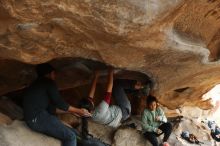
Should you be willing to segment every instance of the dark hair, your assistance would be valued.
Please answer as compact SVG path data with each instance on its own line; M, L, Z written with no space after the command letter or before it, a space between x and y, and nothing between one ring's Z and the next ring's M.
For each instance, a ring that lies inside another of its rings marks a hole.
M153 81L149 79L148 79L144 81L140 81L143 86L143 88L139 89L138 92L138 97L148 96L153 88Z
M84 108L87 109L90 113L93 109L94 111L94 106L92 102L87 98L82 98L79 103L79 106L80 108Z
M42 77L52 72L53 71L55 71L55 68L48 63L41 63L43 64L39 64L36 66L36 70L38 77Z
M150 92L150 86L147 84L142 86L144 87L140 89L138 91L138 97L148 96Z
M152 95L148 95L147 100L146 98L146 103L148 107L151 103L156 102L157 102L157 101L156 97Z

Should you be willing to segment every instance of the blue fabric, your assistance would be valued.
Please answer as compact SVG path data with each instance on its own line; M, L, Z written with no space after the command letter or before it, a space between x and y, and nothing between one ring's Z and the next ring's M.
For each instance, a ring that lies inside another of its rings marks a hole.
M216 135L220 134L220 128L218 127L216 127L215 132Z
M131 105L127 95L126 93L129 89L130 92L135 91L134 88L136 81L134 80L120 79L118 79L114 81L112 93L113 97L115 98L116 104L117 105L121 108L122 112L122 121L126 120L130 116L131 112Z
M76 131L64 125L57 117L52 115L45 111L43 111L37 115L37 117L29 121L26 121L27 125L33 130L47 135L58 139L61 140L62 144L62 146L76 146Z
M188 131L184 131L181 133L181 137L185 139L185 138L189 138L189 132Z

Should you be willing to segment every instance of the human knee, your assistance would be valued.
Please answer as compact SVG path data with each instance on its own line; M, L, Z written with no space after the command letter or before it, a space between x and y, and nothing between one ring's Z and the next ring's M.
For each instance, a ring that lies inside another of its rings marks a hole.
M159 145L157 139L152 140L150 141L153 146L158 146Z
M76 134L74 132L70 132L65 136L65 140L68 141L76 140Z
M167 122L166 125L166 129L171 130L172 130L172 124L169 122Z
M172 132L172 124L168 122L169 123L164 123L163 127L161 127L161 130L164 132L162 133L166 133L167 134Z

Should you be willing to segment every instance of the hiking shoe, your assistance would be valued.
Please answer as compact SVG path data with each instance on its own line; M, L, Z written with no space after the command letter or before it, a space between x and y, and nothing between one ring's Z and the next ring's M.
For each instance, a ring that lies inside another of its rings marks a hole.
M168 142L163 142L163 145L161 146L170 146Z

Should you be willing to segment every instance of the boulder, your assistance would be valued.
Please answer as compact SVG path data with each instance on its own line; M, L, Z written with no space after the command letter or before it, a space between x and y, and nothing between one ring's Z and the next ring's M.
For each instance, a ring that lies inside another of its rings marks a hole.
M1 113L0 114L0 125L4 124L8 124L12 123L12 119L5 115Z
M16 120L10 125L0 125L0 141L1 141L0 145L3 146L61 146L61 145L60 141L54 138L35 132L28 128L26 124L22 121L18 121Z

